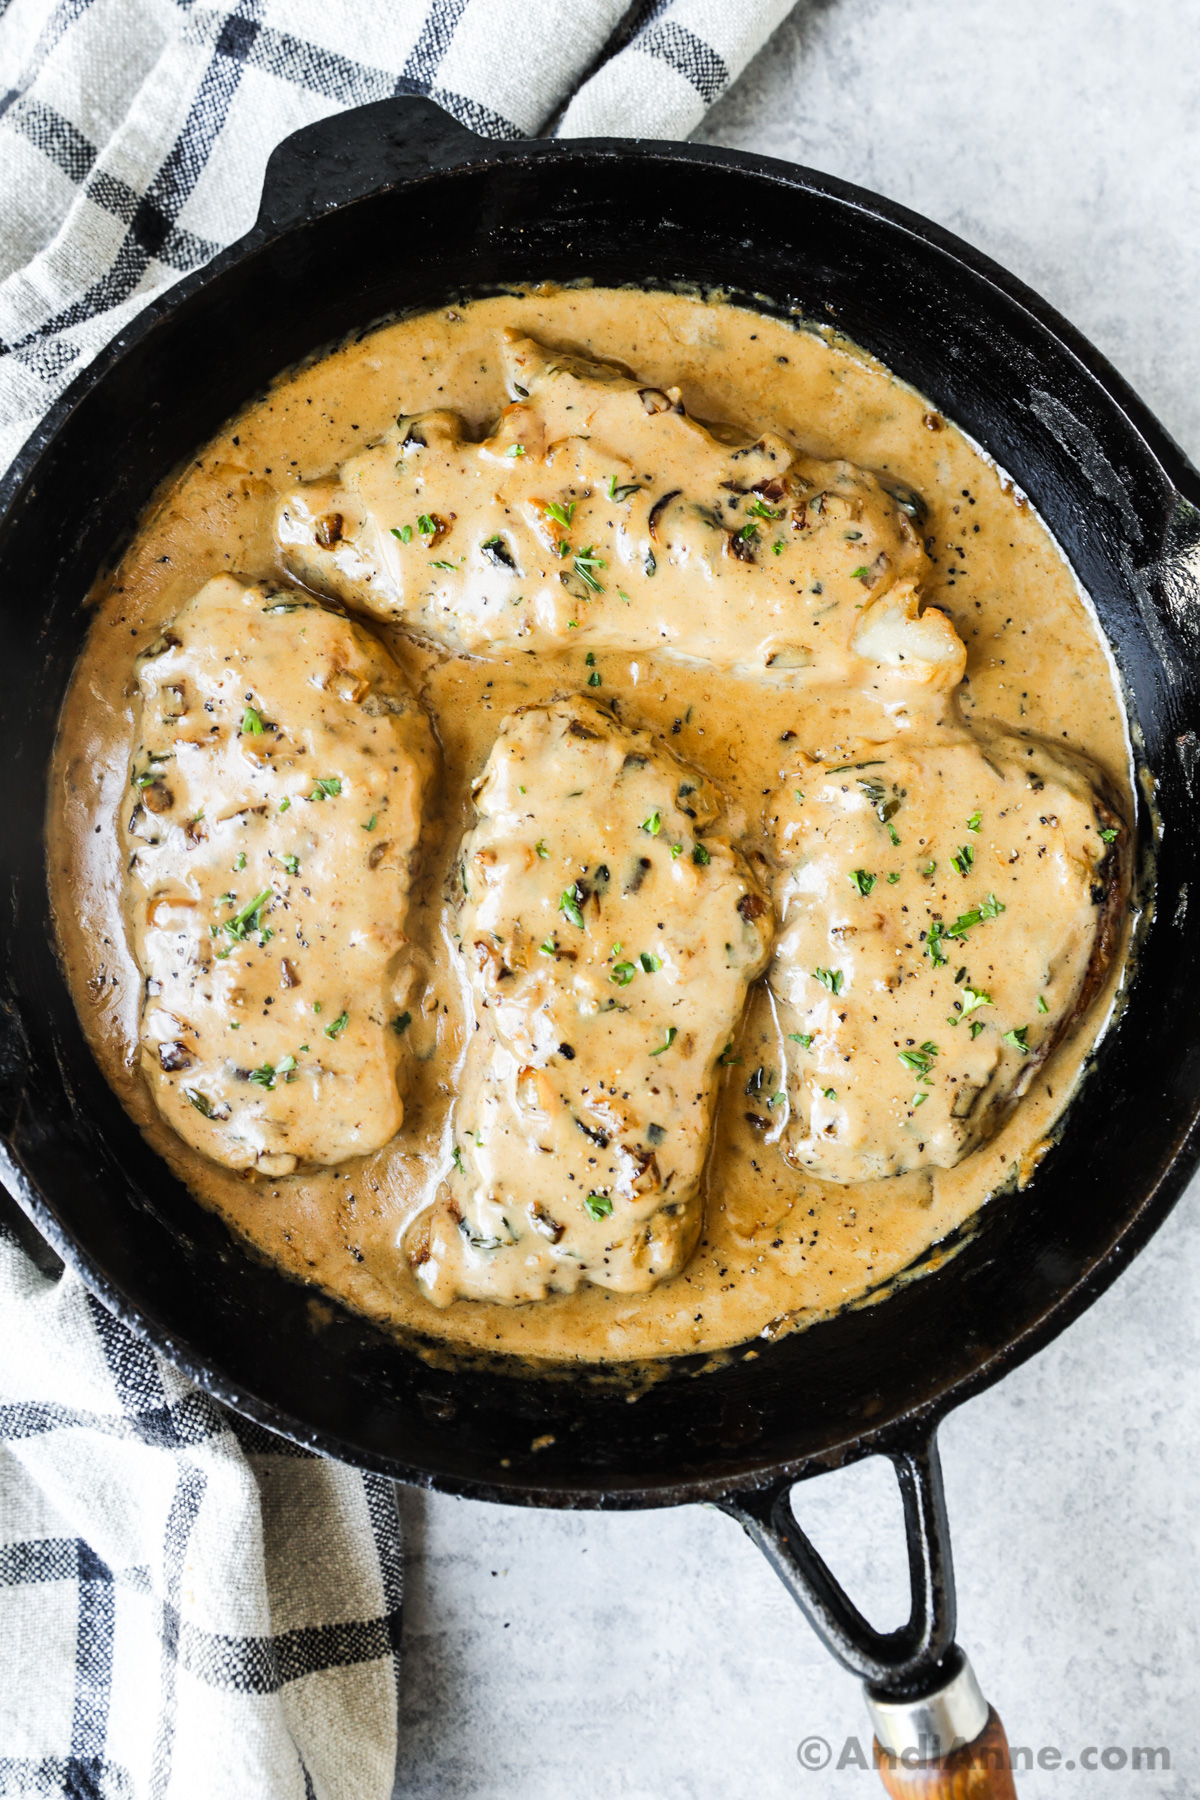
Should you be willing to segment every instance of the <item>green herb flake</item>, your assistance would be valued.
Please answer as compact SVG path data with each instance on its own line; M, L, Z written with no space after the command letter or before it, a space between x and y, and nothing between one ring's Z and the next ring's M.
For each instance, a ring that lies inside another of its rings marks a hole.
M889 821L885 821L887 831L893 847L899 847L902 841L893 824Z
M557 946L553 938L544 941L539 947L539 952L544 955L553 956L557 953Z
M348 1011L343 1011L337 1018L324 1027L324 1034L327 1038L336 1039L342 1034L349 1022L349 1015Z
M693 863L698 866L708 866L711 862L710 852L703 844L697 843L693 845L692 858Z
M1017 1027L1002 1035L1002 1041L1025 1056L1030 1053L1030 1047L1026 1041L1028 1026Z
M291 802L289 797L285 796L281 801L278 808L280 814L285 813L290 807Z
M659 813L656 809L646 820L642 821L639 828L652 836L656 836L660 833L662 826L661 818Z
M442 559L435 559L430 562L430 567L447 572L458 572L458 565L454 562Z
M892 885L898 884L901 879L901 873L894 871L888 873L887 880Z
M602 584L596 576L595 570L607 568L607 562L595 552L593 546L589 545L579 551L573 559L573 567L575 573L591 593L598 594L604 592Z
M270 1064L265 1064L258 1068L250 1071L248 1079L252 1082L268 1090L273 1090L275 1086L275 1070Z
M576 507L577 502L568 502L562 503L554 501L545 504L544 511L549 518L565 528L570 526Z
M215 1115L213 1106L207 1096L197 1089L185 1087L183 1093L191 1105L207 1119L213 1119Z
M830 1087L826 1087L820 1090L824 1098L830 1101L836 1101L837 1097L836 1089Z
M930 928L925 946L934 966L943 966L948 962L948 958L942 946L942 940L945 935L945 929L941 921L934 921Z
M717 1060L718 1066L726 1067L741 1063L742 1059L732 1055L733 1044L731 1040L726 1045Z
M412 535L412 527L407 524L400 528L390 528L391 534L401 542L407 544L411 541Z
M431 515L423 513L418 516L417 526L420 536L434 538L437 534L437 527Z
M510 458L520 458L525 456L526 452L524 445L518 443L511 446L506 450L505 455Z
M927 1077L939 1052L936 1045L928 1042L918 1050L911 1051L907 1050L897 1052L898 1059L906 1069L923 1077Z
M849 880L860 896L866 897L872 892L877 880L877 876L860 868L852 871L849 876Z
M586 897L580 889L578 883L573 886L563 891L560 897L559 910L572 924L581 929L585 926L580 902Z
M984 1006L990 1007L994 1005L992 997L987 992L974 990L969 986L965 986L962 990L961 1002L962 1016L967 1017L973 1012Z
M539 858L545 859L549 857L549 852L544 840L539 840L535 846L535 852Z
M973 1041L986 1027L986 1022L975 1020L970 1023L970 1034Z
M832 993L836 996L840 994L843 985L844 975L842 969L833 969L817 968L812 971L815 978Z
M994 894L990 894L981 906L961 915L950 927L944 928L943 936L954 938L963 938L967 932L981 923L989 921L1005 911L1005 906L996 900Z
M772 552L777 556L781 555L786 547L784 539L776 539L771 546Z
M1045 999L1044 995L1038 994L1036 1005L1039 1013L1044 1014L1048 1013L1049 1009L1048 1005Z
M1099 835L1103 842L1110 844L1114 842L1118 834L1116 828L1103 828L1099 830Z
M610 500L620 503L630 498L640 490L640 484L618 484L616 474L609 476L607 493Z
M749 514L758 518L777 520L781 517L781 511L770 506L759 495L754 500L747 509Z
M956 853L951 856L951 864L962 877L966 878L973 867L975 855L973 846L967 844L961 846Z
M613 1210L613 1202L610 1196L598 1192L588 1193L584 1201L584 1207L590 1219L594 1222L599 1222L611 1215Z
M264 733L263 721L257 711L252 707L247 706L244 711L241 728L242 733L256 736Z
M257 931L260 927L260 911L274 896L273 890L269 888L262 891L236 914L223 924L223 928L228 934L236 939L243 939L249 931Z
M861 565L851 572L850 579L864 579L868 577L869 571L866 565Z
M626 986L633 980L637 971L634 963L623 961L615 964L609 979L621 986Z
M666 1027L666 1042L649 1053L653 1056L657 1056L662 1054L671 1047L677 1035L677 1028L673 1026Z
M643 971L649 974L659 971L663 965L660 959L652 953L641 952L639 958Z
M592 688L598 688L602 683L602 678L600 672L595 670L587 677L587 685Z
M362 824L361 828L369 832L374 830L377 822L377 814L372 814L370 820Z
M980 810L976 810L967 821L966 828L971 831L977 833L981 832L982 828L982 815Z
M810 1049L815 1037L815 1033L788 1033L789 1040L800 1044L805 1050Z
M460 1146L455 1144L453 1148L452 1159L455 1168L460 1175L465 1173Z
M322 800L326 798L339 797L342 791L342 784L339 777L316 777L313 794L309 798L313 800Z
M392 1021L392 1029L398 1036L403 1035L412 1022L412 1013L406 1010Z

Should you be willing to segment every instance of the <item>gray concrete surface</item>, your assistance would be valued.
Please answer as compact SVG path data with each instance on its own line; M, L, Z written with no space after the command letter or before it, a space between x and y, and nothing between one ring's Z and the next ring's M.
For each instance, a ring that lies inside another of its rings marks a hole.
M1194 458L1200 459L1200 15L1195 0L1004 0L802 0L795 14L704 124L705 139L793 159L881 191L962 234L1034 285L1105 351ZM617 1516L543 1515L406 1492L409 1582L398 1794L417 1800L822 1800L877 1792L876 1776L839 1764L847 1737L867 1737L856 1686L825 1655L764 1563L725 1517L704 1509ZM1016 1742L1045 1757L1018 1785L1022 1800L1200 1797L1200 1567L1196 1499L1200 1476L1200 1194L1192 1191L1142 1258L1102 1301L1042 1356L952 1418L941 1435L960 1586L960 1636ZM872 1463L807 1486L797 1498L801 1516L878 1624L895 1623L905 1602L897 1510L886 1471ZM819 1774L801 1768L796 1745L814 1733L830 1743L833 1761ZM1132 1768L1135 1746L1167 1747L1170 1771ZM1109 1752L1109 1770L1078 1767L1087 1746Z

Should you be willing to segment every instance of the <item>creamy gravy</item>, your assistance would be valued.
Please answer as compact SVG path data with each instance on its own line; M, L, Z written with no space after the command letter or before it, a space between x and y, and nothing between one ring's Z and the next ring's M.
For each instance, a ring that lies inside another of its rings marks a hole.
M763 809L802 756L828 765L865 756L883 737L878 699L852 687L800 688L615 649L509 648L485 658L428 647L388 623L371 622L429 710L441 747L408 922L425 998L413 1005L402 1130L378 1151L335 1168L273 1179L221 1169L183 1141L158 1114L139 1068L143 987L123 918L121 826L135 734L136 659L208 578L227 572L272 583L282 574L272 527L281 500L297 483L332 478L338 465L392 431L397 417L450 407L481 437L505 406L499 342L506 328L573 352L616 360L656 389L678 385L689 413L784 438L808 458L845 459L911 487L927 501L925 600L948 614L968 648L967 677L957 699L965 721L990 719L1087 752L1130 814L1126 725L1105 649L1066 563L1022 497L955 429L877 364L830 339L745 311L682 297L584 289L538 291L402 321L282 379L198 454L159 497L117 570L97 587L93 624L64 709L49 805L50 879L64 962L90 1044L124 1105L190 1190L273 1260L382 1322L458 1344L557 1359L627 1359L728 1346L815 1319L883 1284L964 1223L1001 1184L1034 1168L1105 1014L1105 996L1035 1075L1020 1105L992 1139L956 1165L839 1186L789 1164L748 1115L747 1083L780 1056L776 1008L764 984L756 986L722 1080L701 1240L686 1267L645 1294L589 1286L519 1307L464 1300L439 1310L424 1295L401 1245L452 1161L454 1099L465 1049L465 1004L444 894L464 833L476 823L471 791L511 710L595 685L629 727L648 726L712 779L725 798L727 830L753 850L771 846Z

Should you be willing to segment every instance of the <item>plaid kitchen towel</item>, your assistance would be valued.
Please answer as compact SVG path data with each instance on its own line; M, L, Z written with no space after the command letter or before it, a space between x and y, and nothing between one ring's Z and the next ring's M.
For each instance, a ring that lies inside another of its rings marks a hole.
M385 1800L395 1762L400 1599L399 1532L391 1487L298 1450L223 1411L114 1318L53 1257L36 1265L0 1225L0 1798L66 1795L83 1800ZM266 158L282 137L327 114L394 94L427 94L477 133L513 139L555 126L564 135L686 136L791 6L786 0L556 0L243 0L228 8L181 0L0 0L0 473L70 379L152 296L244 233L254 221Z
M151 296L246 232L254 222L266 159L282 137L332 112L397 94L425 94L484 136L519 139L554 124L567 136L685 137L787 12L794 0L643 0L630 11L627 0L387 0L371 6L348 0L242 0L229 8L172 0L0 0L0 473L50 404L87 361Z

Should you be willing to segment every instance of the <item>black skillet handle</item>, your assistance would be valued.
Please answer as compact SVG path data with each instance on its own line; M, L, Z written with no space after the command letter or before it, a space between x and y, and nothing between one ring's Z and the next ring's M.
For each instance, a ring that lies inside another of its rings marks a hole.
M463 164L503 155L505 147L477 136L428 99L403 95L329 116L292 134L277 146L268 161L256 231L271 235L336 207L393 185Z
M861 1678L876 1738L876 1762L889 1794L907 1800L1015 1800L1007 1742L999 1717L984 1701L969 1663L955 1643L956 1607L949 1533L935 1427L888 1453L897 1474L903 1504L912 1603L908 1623L891 1633L879 1633L861 1614L795 1520L789 1501L794 1484L789 1478L757 1491L728 1497L720 1503L764 1553L822 1641L843 1666Z

